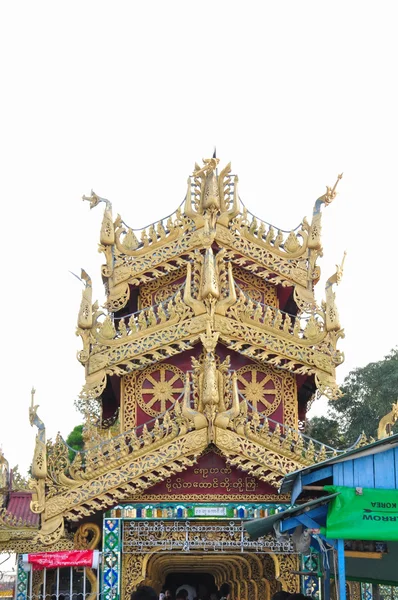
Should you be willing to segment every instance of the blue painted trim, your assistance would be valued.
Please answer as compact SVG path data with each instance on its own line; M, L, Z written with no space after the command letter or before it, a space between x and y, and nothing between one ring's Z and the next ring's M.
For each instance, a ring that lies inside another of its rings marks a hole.
M339 596L339 600L346 600L346 583L345 568L344 545L344 540L339 539L337 542L338 566L338 574Z
M289 519L283 520L280 521L280 531L285 532L297 527L299 525L304 525L304 527L314 529L319 529L322 525L314 519L325 519L327 512L327 506L325 505L314 509L305 513L298 515Z
M344 485L343 469L343 465L341 463L333 465L333 484L336 485Z
M308 485L314 482L316 482L333 476L333 472L332 465L328 467L324 467L318 470L311 472L302 476L302 485Z
M282 532L286 532L299 526L303 524L302 523L299 519L301 517L292 517L292 518L281 521L280 522L280 531Z
M292 490L291 495L291 503L294 504L296 500L301 493L302 489L302 478L301 473L299 473L294 481Z
M312 529L319 529L320 527L319 523L312 518L307 514L303 514L298 517L304 527Z

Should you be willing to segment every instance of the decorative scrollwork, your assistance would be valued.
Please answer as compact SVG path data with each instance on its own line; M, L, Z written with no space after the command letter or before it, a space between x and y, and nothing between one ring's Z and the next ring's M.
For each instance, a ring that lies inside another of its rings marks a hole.
M162 363L153 365L144 370L139 376L137 382L137 401L139 405L146 414L155 417L171 408L176 400L180 397L184 390L184 373L174 365Z
M244 398L250 403L254 410L269 415L275 412L282 400L282 385L281 378L276 375L269 367L258 365L246 365L237 371L238 387Z

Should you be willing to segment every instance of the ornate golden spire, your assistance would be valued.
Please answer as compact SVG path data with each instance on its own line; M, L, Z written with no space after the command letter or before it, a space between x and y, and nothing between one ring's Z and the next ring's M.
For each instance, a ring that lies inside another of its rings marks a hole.
M321 209L322 205L328 206L335 198L337 194L336 187L343 176L342 172L338 177L333 187L326 186L326 193L316 200L313 210L313 215L309 233L308 246L309 249L314 249L319 251L319 254L322 250L321 239Z
M333 188L326 186L326 193L322 197L323 201L327 207L333 200L334 200L337 194L336 189L339 182L342 178L343 177L343 173L342 173L337 176L337 179L333 187Z
M336 266L336 271L327 281L325 287L326 302L324 306L326 317L326 331L339 331L341 327L339 316L335 301L335 293L333 290L333 284L338 285L342 279L344 263L346 255L345 251L343 257L341 264Z

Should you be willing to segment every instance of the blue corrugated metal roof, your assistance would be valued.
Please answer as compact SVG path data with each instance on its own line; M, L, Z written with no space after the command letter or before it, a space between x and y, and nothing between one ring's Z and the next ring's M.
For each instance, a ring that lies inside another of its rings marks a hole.
M327 466L347 461L348 460L378 453L384 451L386 446L391 447L398 446L398 434L375 441L368 445L357 448L351 449L346 452L335 457L330 458L320 463L315 464L297 471L290 473L284 477L279 491L284 494L292 491L294 482L299 475L302 476Z

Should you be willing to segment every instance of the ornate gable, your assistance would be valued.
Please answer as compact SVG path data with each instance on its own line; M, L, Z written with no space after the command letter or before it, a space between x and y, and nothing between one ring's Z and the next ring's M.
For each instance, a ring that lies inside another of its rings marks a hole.
M93 193L88 199L92 208L102 202L106 204L99 242L106 261L101 269L107 296L104 312L92 298L92 283L88 274L82 271L84 285L77 327L83 346L77 357L85 368L85 384L79 401L85 416L84 434L85 450L70 456L70 450L60 436L54 443L45 441L45 428L32 401L30 422L38 427L33 467L31 510L40 515L41 527L35 539L44 545L71 544L70 535L65 533L65 521L72 527L91 515L98 515L120 503L159 494L179 480L194 483L212 453L223 465L208 468L228 470L229 478L222 476L223 486L251 486L253 497L274 497L283 476L334 452L303 435L298 424L316 390L333 398L340 394L335 381L335 368L344 358L335 346L342 335L332 286L341 279L342 267L327 281L325 303L318 307L312 294L320 273L316 261L321 252L321 206L330 204L336 194L336 184L316 201L310 225L305 218L297 229L285 233L251 215L241 204L237 193L238 178L232 175L229 164L218 174L218 158L206 159L189 179L185 203L170 218L161 220L139 233L126 225L120 216L113 218L111 203Z

